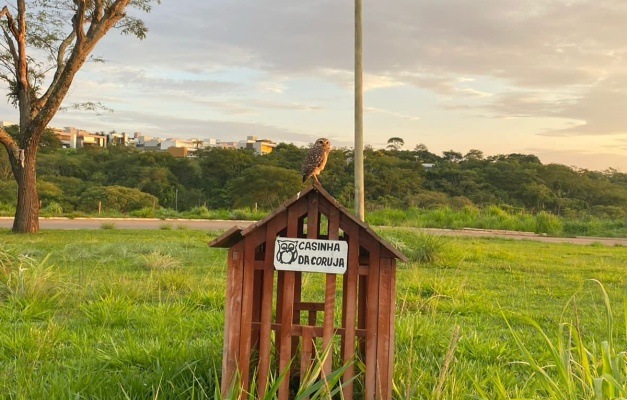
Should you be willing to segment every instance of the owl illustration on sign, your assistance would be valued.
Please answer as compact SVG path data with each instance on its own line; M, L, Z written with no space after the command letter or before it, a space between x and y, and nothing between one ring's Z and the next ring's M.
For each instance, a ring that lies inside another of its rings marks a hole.
M296 259L298 255L297 248L297 242L288 240L278 240L278 246L279 246L276 257L277 261L282 264L289 264L293 263Z
M314 181L319 184L318 178L317 177L324 168L326 164L328 155L330 150L330 143L328 139L324 138L318 138L312 148L308 151L303 161L301 171L303 183L312 177Z

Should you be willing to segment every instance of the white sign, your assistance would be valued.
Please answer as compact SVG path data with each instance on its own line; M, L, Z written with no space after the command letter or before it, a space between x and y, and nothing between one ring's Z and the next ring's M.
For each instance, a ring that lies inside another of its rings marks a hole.
M277 237L275 242L274 259L274 266L278 270L331 273L336 274L345 274L347 265L348 246L347 242L338 240L327 240L305 239L285 238Z

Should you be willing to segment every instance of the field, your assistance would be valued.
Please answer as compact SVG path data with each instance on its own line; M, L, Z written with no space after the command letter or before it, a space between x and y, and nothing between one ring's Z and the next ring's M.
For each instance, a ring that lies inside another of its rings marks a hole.
M105 229L84 231L44 231L35 235L15 235L0 229L0 399L214 399L221 363L226 250L206 247L216 233L189 229L134 230ZM398 265L394 382L396 398L428 399L503 398L627 398L627 336L625 303L627 299L627 247L561 244L486 238L434 237L398 228L379 232L412 258L412 262ZM315 279L307 283L313 295L321 289ZM597 378L606 373L605 384Z

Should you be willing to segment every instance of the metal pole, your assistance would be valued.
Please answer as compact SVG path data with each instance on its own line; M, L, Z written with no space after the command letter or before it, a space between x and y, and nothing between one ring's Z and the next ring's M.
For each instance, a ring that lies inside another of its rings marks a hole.
M363 221L364 219L364 165L363 150L364 146L363 141L363 93L362 70L362 0L355 0L355 95L355 133L354 146L355 206L355 215Z

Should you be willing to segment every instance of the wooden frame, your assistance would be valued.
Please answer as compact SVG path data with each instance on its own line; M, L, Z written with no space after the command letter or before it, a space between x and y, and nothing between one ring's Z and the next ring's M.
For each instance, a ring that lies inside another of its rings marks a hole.
M279 387L278 399L286 400L290 397L289 389L290 381L298 383L315 358L314 353L339 342L339 352L330 352L323 365L322 374L330 374L334 365L349 364L342 377L344 398L352 400L357 383L362 399L391 399L394 344L394 322L396 259L407 260L404 256L343 207L320 186L315 183L284 203L275 211L245 229L234 227L208 244L213 247L228 247L225 317L221 391L224 396L235 381L248 393L252 374L257 373L256 397L262 397L267 389L266 383L270 375L276 377L289 369ZM348 263L346 272L343 276L341 295L336 294L337 278L336 274L325 274L324 298L317 302L302 300L302 273L293 271L274 271L274 243L277 236L296 238L343 240L348 241ZM360 358L365 366L365 373L356 380L353 360ZM301 312L306 312L307 322L301 323ZM319 312L323 325L317 326ZM339 319L334 314L340 309Z

